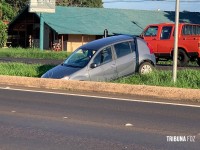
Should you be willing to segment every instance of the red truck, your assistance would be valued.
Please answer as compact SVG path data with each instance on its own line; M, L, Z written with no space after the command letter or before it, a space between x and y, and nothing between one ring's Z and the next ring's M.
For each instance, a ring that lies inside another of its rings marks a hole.
M147 26L141 35L144 39L152 48L155 55L157 59L157 61L162 58L168 60L173 58L174 40L174 36L175 24L169 23L163 23L159 24L154 24ZM179 24L178 41L178 65L181 66L187 66L188 62L191 61L197 61L197 62L200 67L200 24L195 24L181 23Z

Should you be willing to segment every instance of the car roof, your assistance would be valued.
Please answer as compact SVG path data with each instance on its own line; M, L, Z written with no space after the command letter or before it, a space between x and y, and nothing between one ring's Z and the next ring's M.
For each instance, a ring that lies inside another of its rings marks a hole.
M126 35L116 35L118 36L113 36L109 37L96 40L95 40L84 45L79 48L82 49L90 49L97 50L108 45L118 42L123 41L130 40L134 38L136 36Z

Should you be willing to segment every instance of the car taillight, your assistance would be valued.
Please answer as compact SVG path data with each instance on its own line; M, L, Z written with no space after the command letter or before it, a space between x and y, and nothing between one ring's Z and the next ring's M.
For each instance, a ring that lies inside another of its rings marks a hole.
M150 54L153 54L153 52L154 54L153 49L151 45L147 43L147 45L150 51Z

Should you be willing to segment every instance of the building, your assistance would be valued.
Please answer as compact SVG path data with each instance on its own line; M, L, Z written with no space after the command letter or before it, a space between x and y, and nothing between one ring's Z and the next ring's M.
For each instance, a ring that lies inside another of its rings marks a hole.
M174 22L175 18L175 13L173 12L152 11L140 10L111 9L101 8L90 8L72 7L68 7L56 6L56 13L43 13L42 17L45 23L44 28L44 49L50 50L52 49L57 50L74 51L78 47L83 44L96 39L103 37L105 28L108 30L108 35L123 34L139 35L148 24L158 23L165 22ZM31 47L39 47L40 21L40 13L32 13L28 12L28 6L10 23L8 31L9 35L9 39L12 43L12 46ZM181 22L200 23L200 13L194 12L180 12L180 18Z

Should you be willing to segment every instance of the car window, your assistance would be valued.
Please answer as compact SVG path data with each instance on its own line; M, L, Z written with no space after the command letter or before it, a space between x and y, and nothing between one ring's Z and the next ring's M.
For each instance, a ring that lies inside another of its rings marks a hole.
M107 63L112 61L112 54L111 47L108 47L104 49L99 52L96 56L93 61L93 63L97 64L98 67L99 65Z
M136 50L136 46L135 41L131 41L130 44L131 42L131 48L133 52Z
M132 52L129 42L122 42L124 43L115 44L114 46L117 58L119 58L131 53Z
M144 32L144 36L156 36L158 31L158 26L151 26Z
M200 26L198 25L184 25L182 29L182 34L185 35L199 35L200 33Z
M172 26L164 26L162 29L160 37L160 39L170 39L170 37L172 30Z
M63 64L66 66L74 67L78 67L82 68L86 66L90 60L96 52L96 50L81 49L77 49L76 51L65 60Z

